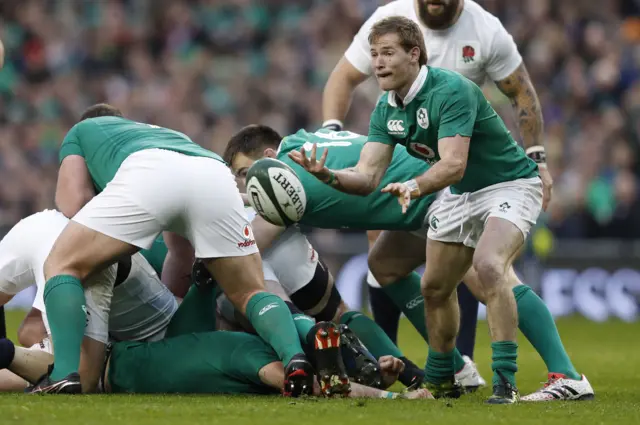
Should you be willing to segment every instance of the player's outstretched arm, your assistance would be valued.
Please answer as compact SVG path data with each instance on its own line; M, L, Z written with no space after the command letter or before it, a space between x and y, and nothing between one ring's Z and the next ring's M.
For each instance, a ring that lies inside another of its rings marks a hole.
M321 181L340 191L351 194L365 196L373 192L377 188L391 161L393 155L394 147L383 143L367 142L363 148L358 162L355 167L339 170L330 170L325 164L329 149L325 149L321 158L317 159L316 145L314 143L310 157L306 155L304 148L299 151L293 151L289 153L289 157Z
M322 127L331 125L334 130L341 130L350 106L352 95L357 86L367 79L368 75L361 72L349 62L347 58L343 56L332 72L325 86L323 93L323 101L322 110L324 123Z
M55 203L59 211L63 213L66 217L71 218L90 200L95 196L95 193L91 178L84 158L79 155L68 155L62 161L59 169L55 197Z
M541 105L532 82L524 64L521 64L514 72L504 79L496 82L497 87L510 99L517 119L523 145L528 156L538 163L540 177L543 183L543 207L545 211L550 200L553 181L546 165L546 157L544 153L544 125Z

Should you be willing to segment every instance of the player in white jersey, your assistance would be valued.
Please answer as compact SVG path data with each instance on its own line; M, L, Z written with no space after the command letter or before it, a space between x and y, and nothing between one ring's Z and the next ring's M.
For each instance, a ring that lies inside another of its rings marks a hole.
M524 64L512 37L497 18L485 10L473 0L396 0L378 8L362 26L342 58L333 71L325 87L323 98L323 125L339 131L347 114L352 94L357 87L372 75L368 35L374 23L386 17L397 15L406 17L417 23L423 31L429 66L445 68L456 71L480 85L490 79L511 100L521 133L522 141L528 155L538 162L545 193L545 209L551 193L552 179L546 168L543 141L543 123L541 106ZM369 260L377 265L375 275L383 286L406 275L407 270L399 270L396 264L387 264L382 256L385 252L397 252L398 247L407 243L402 234L386 232L384 243L385 250L376 249L381 255ZM475 327L475 317L478 305L464 285L459 285L458 292L463 313L460 336L468 336L459 341L459 351L472 357ZM375 288L371 293L374 307L383 303L375 302L385 294ZM377 239L379 232L368 232L370 248ZM368 279L369 284L374 287L380 287L370 272Z
M130 261L122 261L94 275L91 279L102 279L116 285L110 309L102 303L94 301L103 298L103 294L95 294L97 286L92 286L84 290L87 301L87 321L83 346L83 363L86 367L87 373L83 375L83 383L88 388L94 388L97 382L102 360L102 346L110 340L155 341L164 337L164 333L178 306L172 294L160 281L154 270L140 254L135 254ZM42 319L47 334L50 334L42 296L45 282L43 271L43 265L55 241L69 221L62 213L54 210L46 210L23 219L13 227L0 243L0 305L4 305L17 293L35 284L38 286L33 308L42 312ZM42 348L51 348L46 341Z

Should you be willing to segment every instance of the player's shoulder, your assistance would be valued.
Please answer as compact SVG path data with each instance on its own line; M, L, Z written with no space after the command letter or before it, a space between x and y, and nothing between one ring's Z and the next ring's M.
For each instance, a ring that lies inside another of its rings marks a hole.
M484 44L489 44L497 32L505 30L499 18L489 12L477 3L471 0L466 0L464 6L463 14L461 15L459 28L463 29L465 31L474 31L474 37Z
M277 159L282 160L288 156L285 154L292 150L297 149L305 143L309 141L312 133L309 132L304 129L301 129L296 132L283 137L278 147L277 152Z
M430 85L426 83L418 98L421 101L427 101L431 98L435 98L444 99L463 92L467 92L475 84L460 73L455 71L443 68L433 67L428 67Z
M389 112L390 108L389 100L390 92L384 92L379 98L377 102L374 110L374 114L376 115L380 115L384 116L385 115Z

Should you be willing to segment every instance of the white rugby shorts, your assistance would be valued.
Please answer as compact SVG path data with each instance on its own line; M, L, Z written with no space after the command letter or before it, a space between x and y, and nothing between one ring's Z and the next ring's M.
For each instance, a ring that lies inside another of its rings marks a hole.
M190 156L162 149L151 149L137 152L129 156L122 164L111 182L73 217L74 221L106 235L144 249L150 248L153 242L162 231L167 230L181 235L191 241L197 258L214 258L250 255L258 251L248 219L234 177L225 164L212 158Z
M428 238L438 241L456 243L461 243L468 247L475 248L482 234L488 217L498 217L513 223L522 233L525 240L531 228L536 222L542 208L542 183L540 177L534 177L495 184L474 192L461 194L453 194L448 190L435 203L429 211L426 222L429 226Z

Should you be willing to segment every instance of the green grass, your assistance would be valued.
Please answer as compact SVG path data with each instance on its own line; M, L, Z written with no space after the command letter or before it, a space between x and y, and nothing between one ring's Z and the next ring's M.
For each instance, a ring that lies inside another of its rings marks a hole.
M418 423L471 425L494 424L551 424L574 425L613 424L640 424L640 399L637 392L640 379L640 326L618 322L598 324L578 318L569 318L557 322L565 344L579 371L587 375L596 391L596 400L588 402L521 404L514 406L489 406L482 403L489 394L488 389L455 401L362 400L330 400L322 399L294 400L277 397L170 396L118 395L78 396L29 396L22 394L0 395L0 424L27 424L67 425L96 423L129 425L198 424L299 424L303 425L360 424L385 424ZM520 335L518 384L523 394L536 390L546 378L545 366L530 346ZM407 323L402 323L400 345L407 356L421 365L426 356L426 347ZM487 326L484 322L479 325L476 358L483 376L490 380L490 355ZM12 312L8 315L10 336L14 335L23 314Z

